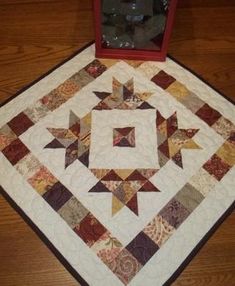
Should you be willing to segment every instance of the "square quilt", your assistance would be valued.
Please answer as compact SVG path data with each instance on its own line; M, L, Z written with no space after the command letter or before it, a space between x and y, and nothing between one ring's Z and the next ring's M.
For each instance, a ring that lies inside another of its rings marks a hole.
M66 70L62 66L47 76L48 86L41 82L31 88L30 99L25 91L9 103L0 108L0 184L3 192L7 193L45 235L80 276L81 285L107 285L158 286L165 285L172 276L219 219L234 206L235 165L235 107L219 94L170 59L164 63L140 62L136 65L120 60L107 61L95 58L92 45L66 63ZM58 77L62 79L58 85Z

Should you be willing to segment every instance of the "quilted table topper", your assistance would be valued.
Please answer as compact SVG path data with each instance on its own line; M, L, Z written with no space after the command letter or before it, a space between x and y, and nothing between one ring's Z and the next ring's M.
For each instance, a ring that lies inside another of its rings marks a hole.
M142 286L165 285L204 237L233 204L235 197L235 109L232 104L196 77L170 59L163 63L98 59L94 58L94 46L90 46L0 108L0 183L2 188L48 239L79 275L81 285L121 286L125 285Z

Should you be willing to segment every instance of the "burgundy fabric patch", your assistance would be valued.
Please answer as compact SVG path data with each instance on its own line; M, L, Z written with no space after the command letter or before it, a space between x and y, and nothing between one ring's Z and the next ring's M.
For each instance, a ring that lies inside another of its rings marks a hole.
M126 204L127 207L138 216L139 212L138 214L138 203L137 194L135 194Z
M210 126L212 126L222 115L217 111L211 107L207 104L206 104L200 108L196 113L196 115L200 118Z
M160 212L159 215L163 217L169 224L175 228L178 228L185 219L189 216L190 212L179 202L173 198Z
M211 159L206 162L203 167L208 173L212 175L219 181L223 178L226 173L231 169L231 166L230 166L219 157L215 154L211 157Z
M167 158L170 158L169 147L168 140L165 140L164 143L161 144L158 148L158 150L162 152Z
M56 139L55 139L52 141L43 148L50 148L57 149L64 148L64 145Z
M103 225L90 213L80 222L81 223L77 226L76 226L74 230L81 238L87 245L91 246L107 231Z
M10 121L9 120L8 124L13 131L17 136L19 136L29 129L30 127L34 125L34 123L22 112L19 114Z
M118 176L114 171L115 170L112 170L102 178L102 181L123 181L123 179Z
M140 188L139 192L160 192L160 190L155 187L150 181L148 181Z
M151 80L152 81L157 85L159 86L163 89L167 89L170 85L176 81L177 80L162 70L159 73L154 76Z
M14 165L23 158L30 152L29 150L22 142L18 137L17 139L13 141L6 147L2 150L2 152L7 159L9 160L12 165Z
M43 197L52 208L57 211L58 210L72 197L72 195L68 189L63 185L59 182L56 182L43 196Z
M140 232L127 246L126 249L143 265L145 265L153 255L157 252L159 248L144 232Z
M146 178L139 172L137 171L139 170L133 170L135 171L131 173L126 179L126 181L138 181L136 180L141 181L146 181Z
M100 76L101 74L107 70L106 66L104 66L99 60L95 60L92 62L84 68L85 71L94 78L96 78Z

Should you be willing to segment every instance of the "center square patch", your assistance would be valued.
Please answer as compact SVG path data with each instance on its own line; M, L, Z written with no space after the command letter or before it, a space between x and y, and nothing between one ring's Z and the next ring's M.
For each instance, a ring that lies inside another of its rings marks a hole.
M114 128L113 131L113 146L124 147L135 147L135 127L125 127L123 128Z
M190 244L184 247L185 237L196 241L201 235L199 229L195 239L191 234L191 229L199 227L204 215L213 216L207 206L213 198L213 189L218 190L218 197L228 190L225 183L231 180L234 161L231 135L234 125L217 111L213 111L209 121L207 112L212 109L209 104L190 92L183 84L150 62L140 64L134 68L130 63L119 61L111 62L95 59L49 94L38 99L0 129L1 141L1 175L8 177L7 172L12 169L14 177L24 188L24 198L32 196L34 209L32 215L37 220L43 219L47 226L44 230L52 233L55 229L49 230L48 221L56 220L56 238L51 234L52 239L69 261L91 285L124 285L162 285L180 260L180 248L183 254L182 258L191 251ZM227 122L228 132L221 131L221 121ZM169 262L172 249L176 250L175 259ZM27 124L21 124L16 118L23 118ZM205 224L203 231L208 232ZM60 239L60 234L64 239L64 243ZM6 186L11 183L2 182ZM157 281L160 272L162 276Z

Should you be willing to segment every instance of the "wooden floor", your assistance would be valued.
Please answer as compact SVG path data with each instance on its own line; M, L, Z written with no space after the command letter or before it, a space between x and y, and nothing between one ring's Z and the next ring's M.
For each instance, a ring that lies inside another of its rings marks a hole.
M19 89L25 86L75 51L94 38L92 19L91 1L87 0L0 0L0 100L3 101L11 96ZM179 6L173 34L170 46L169 53L182 63L189 67L223 93L235 101L235 1L229 0L179 0ZM48 286L74 286L78 284L30 228L2 197L0 197L0 286L35 286L39 285ZM212 237L175 282L173 286L235 286L235 213L233 213Z

